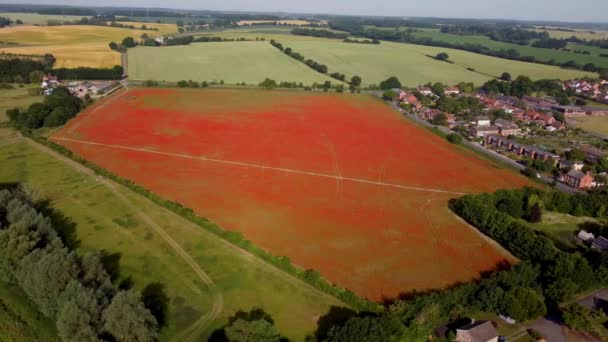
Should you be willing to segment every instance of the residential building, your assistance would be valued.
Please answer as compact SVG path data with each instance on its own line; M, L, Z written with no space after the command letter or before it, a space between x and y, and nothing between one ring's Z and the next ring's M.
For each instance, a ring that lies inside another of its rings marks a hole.
M565 170L569 171L573 169L580 171L581 171L584 166L583 162L577 161L573 161L564 159L559 162L559 169Z
M478 322L474 322L468 325L462 327L456 330L456 341L461 342L498 342L498 333L492 322L488 321L480 321Z
M41 85L42 88L53 88L59 85L60 84L59 80L57 76L53 76L50 74L48 74L43 77L43 79Z
M595 238L594 234L586 231L585 230L581 230L577 235L578 238L584 242L588 243L592 243L595 239Z
M583 109L587 115L594 116L603 116L608 115L608 110L607 108L591 107L583 107Z
M507 138L497 135L489 135L485 137L485 142L486 146L493 146L496 148L504 149L506 151L514 153L517 155L526 157L532 159L536 159L545 161L552 160L558 162L560 158L559 156L541 149L532 146L528 146Z
M603 252L607 250L608 250L608 239L602 236L600 236L592 242L591 247L592 248Z
M491 121L490 118L484 116L482 117L478 117L476 121L477 126L489 126L491 125Z
M582 107L574 106L553 106L552 109L561 113L564 113L566 117L574 117L578 116L587 115L585 111Z
M573 188L578 189L587 189L593 187L594 179L590 172L585 173L576 169L572 169L567 173L562 175L560 180L564 183Z
M485 137L489 135L496 135L500 133L500 128L497 126L478 126L472 128L470 134L476 137Z
M585 162L586 161L590 163L595 163L604 158L608 155L608 152L605 152L591 145L587 144L583 144L578 146L578 148L586 154L585 158Z
M429 96L433 95L433 93L431 89L427 87L422 87L418 89L418 93L419 91L422 95Z
M449 87L444 90L444 94L447 95L456 95L460 94L460 91L458 87L457 87L451 86L453 87Z

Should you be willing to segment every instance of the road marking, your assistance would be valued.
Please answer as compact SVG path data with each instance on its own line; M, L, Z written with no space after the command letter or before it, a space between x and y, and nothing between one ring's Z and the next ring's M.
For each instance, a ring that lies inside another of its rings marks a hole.
M188 155L150 150L139 148L111 144L107 144L88 141L56 137L51 137L51 139L97 146L101 146L140 152L170 156L216 163L235 165L260 169L278 171L289 173L306 175L343 181L349 181L358 183L367 184L400 189L459 195L466 195L466 193L452 191L406 186L378 181L374 181L341 176L298 170L293 169L273 167L262 165L235 161L225 160L203 157L199 157Z

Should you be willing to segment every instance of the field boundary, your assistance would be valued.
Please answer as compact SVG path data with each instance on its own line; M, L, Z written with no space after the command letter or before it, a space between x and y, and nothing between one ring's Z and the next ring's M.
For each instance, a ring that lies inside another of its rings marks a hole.
M165 208L235 246L249 253L282 271L308 284L353 308L362 311L377 312L383 310L381 305L358 296L354 292L331 283L320 275L316 270L309 269L305 270L291 263L288 257L282 256L276 256L245 239L241 233L227 231L203 217L199 216L190 208L185 207L179 203L170 201L139 185L130 180L122 178L99 166L77 155L70 150L54 142L26 131L21 133L28 138L47 147L79 164L90 169L97 174L113 181Z
M313 172L284 168L281 168L249 163L217 159L205 157L198 157L182 154L173 153L158 151L154 151L141 148L101 143L66 138L52 137L50 139L84 144L98 146L114 148L146 153L157 154L180 158L200 160L202 161L226 164L283 172L318 177L334 179L340 181L349 181L359 183L410 190L459 195L466 195L465 193L436 189L423 188L406 186L395 184L341 176L337 176L328 174Z

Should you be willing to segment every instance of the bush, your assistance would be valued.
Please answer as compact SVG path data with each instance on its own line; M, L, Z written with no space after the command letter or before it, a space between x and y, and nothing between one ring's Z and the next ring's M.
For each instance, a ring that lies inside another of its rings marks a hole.
M461 143L463 138L459 134L455 133L450 133L452 134L447 135L446 139L451 143L453 144L457 144Z

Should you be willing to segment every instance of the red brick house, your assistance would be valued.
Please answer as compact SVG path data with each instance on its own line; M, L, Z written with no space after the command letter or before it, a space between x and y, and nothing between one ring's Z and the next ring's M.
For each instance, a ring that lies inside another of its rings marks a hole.
M573 188L580 189L585 189L593 187L594 178L589 172L585 173L576 169L572 169L566 174L562 175L561 181L569 186Z

